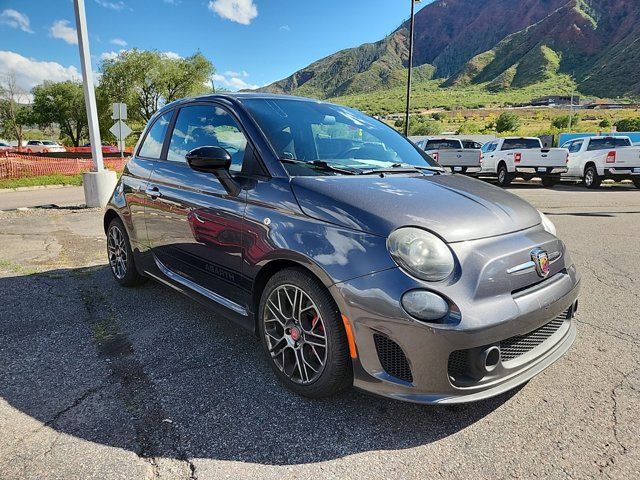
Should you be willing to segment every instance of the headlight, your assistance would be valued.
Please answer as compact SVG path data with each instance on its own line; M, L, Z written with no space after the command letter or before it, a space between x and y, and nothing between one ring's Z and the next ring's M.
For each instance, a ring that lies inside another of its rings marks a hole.
M556 228L552 221L543 213L540 211L538 211L542 221L542 225L545 230L549 233L555 236L556 236Z
M443 241L434 235L422 229L411 227L404 227L396 230L389 235L387 242L388 250L396 262L413 276L426 281L439 281L448 277L454 271L454 260L451 251Z

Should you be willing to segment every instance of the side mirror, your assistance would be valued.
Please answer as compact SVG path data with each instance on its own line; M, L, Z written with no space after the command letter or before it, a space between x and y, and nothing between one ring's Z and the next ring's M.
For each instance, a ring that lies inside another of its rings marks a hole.
M197 171L207 173L216 173L222 170L228 170L231 164L232 159L229 153L224 148L217 146L204 146L191 150L185 157L187 162L191 168Z
M185 157L187 162L192 169L200 172L214 174L229 194L234 197L238 196L241 191L240 185L230 176L229 171L232 160L231 156L226 149L218 146L204 146L191 150Z

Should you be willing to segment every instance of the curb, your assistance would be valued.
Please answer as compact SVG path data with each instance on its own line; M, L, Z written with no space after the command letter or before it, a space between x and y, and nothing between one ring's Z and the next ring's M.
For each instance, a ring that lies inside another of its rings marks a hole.
M30 186L26 187L6 188L0 188L0 194L4 193L32 191L49 189L70 188L81 188L82 186L75 185L55 184L50 185Z

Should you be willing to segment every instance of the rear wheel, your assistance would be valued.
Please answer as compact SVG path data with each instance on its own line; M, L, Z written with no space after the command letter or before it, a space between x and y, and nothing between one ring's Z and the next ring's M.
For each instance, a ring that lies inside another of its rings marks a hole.
M591 189L596 189L600 187L602 180L600 176L598 175L597 170L594 165L589 165L585 170L583 181L584 187Z
M633 183L636 187L640 189L640 179L639 177L635 177L633 178L632 179Z
M144 282L146 278L139 274L135 266L135 262L128 235L124 226L120 218L114 218L110 223L107 232L107 251L110 268L113 275L117 282L126 287L130 287L138 285Z
M333 395L352 385L352 368L346 335L340 313L329 293L317 280L303 270L293 268L280 271L271 278L263 291L258 312L260 337L271 366L281 383L291 390L301 395L313 398L319 398Z
M542 177L542 185L547 188L552 188L558 184L559 183L559 179L552 177Z
M506 187L510 185L514 178L514 175L509 173L505 164L503 163L498 166L498 184L502 187Z

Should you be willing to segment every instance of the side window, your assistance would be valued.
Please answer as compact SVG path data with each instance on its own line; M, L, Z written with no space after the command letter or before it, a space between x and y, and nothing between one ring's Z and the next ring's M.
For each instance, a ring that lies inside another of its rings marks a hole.
M574 153L579 152L583 144L583 141L575 141L570 147L569 149L570 153Z
M173 112L168 112L157 119L149 131L139 151L138 155L145 158L159 159L161 155L163 144L170 121Z
M185 154L196 148L206 146L218 146L227 150L233 159L229 170L237 172L241 171L247 145L247 140L236 121L225 109L211 105L191 105L180 109L171 138L167 156L167 160L177 162L185 162Z

